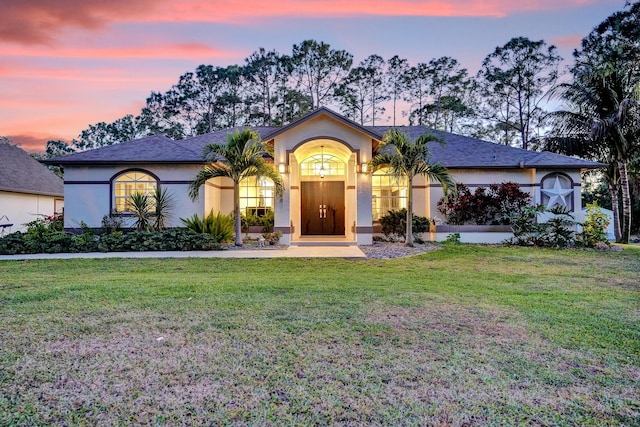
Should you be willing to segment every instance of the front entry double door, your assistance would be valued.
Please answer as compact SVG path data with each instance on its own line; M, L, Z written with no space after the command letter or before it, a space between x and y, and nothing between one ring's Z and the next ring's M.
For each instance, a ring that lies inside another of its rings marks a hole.
M312 182L301 182L301 235L345 235L345 228L344 189L344 181L314 181Z

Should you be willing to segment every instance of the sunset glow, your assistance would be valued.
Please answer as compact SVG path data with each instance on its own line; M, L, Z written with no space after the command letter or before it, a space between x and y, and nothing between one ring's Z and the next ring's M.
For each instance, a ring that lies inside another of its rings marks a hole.
M348 50L358 62L374 52L386 58L397 54L414 64L445 55L454 57L474 75L487 53L516 35L554 43L566 59L590 30L610 14L624 7L624 0L545 0L531 1L495 0L403 0L399 1L339 0L285 1L195 0L62 0L2 1L4 19L0 21L0 135L9 137L29 151L41 151L48 139L72 140L91 123L112 121L127 114L137 114L152 91L165 92L184 73L202 64L224 66L243 63L245 58L260 47L289 54L293 44L309 39L325 41L335 48Z

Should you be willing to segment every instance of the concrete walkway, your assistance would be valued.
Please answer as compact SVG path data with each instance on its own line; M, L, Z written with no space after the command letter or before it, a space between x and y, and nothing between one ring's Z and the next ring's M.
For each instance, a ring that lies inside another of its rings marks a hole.
M154 252L110 252L39 254L0 255L0 261L9 260L63 259L114 258L366 258L365 254L356 246L291 246L283 248L245 249L239 249L215 251L176 251Z

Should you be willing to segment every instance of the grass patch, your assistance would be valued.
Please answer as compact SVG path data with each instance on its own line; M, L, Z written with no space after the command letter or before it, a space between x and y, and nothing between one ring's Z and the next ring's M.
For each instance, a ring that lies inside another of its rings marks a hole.
M246 260L212 259L131 259L0 261L0 425L240 424L501 425L630 425L640 423L640 284L640 252L632 246L622 252L566 251L462 245L452 245L420 256L391 260L291 259Z

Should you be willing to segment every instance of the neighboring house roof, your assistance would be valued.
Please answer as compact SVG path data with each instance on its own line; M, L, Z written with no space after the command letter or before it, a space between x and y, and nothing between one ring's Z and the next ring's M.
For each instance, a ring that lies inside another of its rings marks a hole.
M400 126L395 128L407 134L411 140L428 131L443 141L444 145L434 142L429 144L432 160L448 168L479 169L512 168L543 168L592 169L605 166L599 163L548 152L535 152L441 131L432 130L424 126ZM46 160L45 163L58 165L103 164L180 163L203 164L203 148L209 143L224 143L229 133L245 128L237 127L217 131L181 140L173 140L161 135L157 135L78 153L74 153L53 159ZM285 126L273 126L249 127L259 134L262 140L268 141L289 130L303 123L324 115L367 135L375 141L381 141L384 134L393 126L362 126L324 107L322 107Z
M0 144L0 191L63 197L64 193L64 189L63 180L19 147L7 144Z

